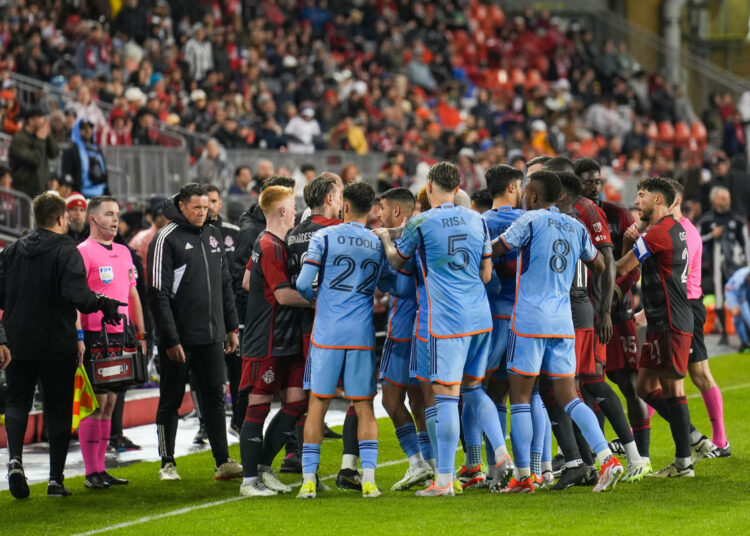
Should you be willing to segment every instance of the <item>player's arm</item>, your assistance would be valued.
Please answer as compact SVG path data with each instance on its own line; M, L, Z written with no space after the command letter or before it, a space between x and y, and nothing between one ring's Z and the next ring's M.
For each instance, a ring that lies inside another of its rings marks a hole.
M389 229L381 228L374 231L382 241L385 256L389 263L397 270L402 269L409 258L405 257L400 253L391 239Z
M311 307L311 303L297 290L293 288L287 268L287 261L286 256L279 256L270 242L262 242L261 246L260 265L266 285L272 290L275 299L280 305L294 307Z
M313 287L313 283L319 272L319 265L305 261L296 282L297 293L304 299L311 301L315 298L315 291Z
M483 283L486 284L491 280L493 272L493 267L491 258L483 258L481 262L480 271L480 276Z
M397 246L391 238L390 230L384 228L376 229L375 232L382 242L385 256L389 263L397 270L402 269L413 255L417 248L419 242L418 229L419 223L423 222L423 219L411 218L403 229Z
M608 343L612 336L611 308L616 278L616 266L613 254L613 249L611 245L598 247L606 267L604 271L599 275L601 283L601 292L599 296L598 310L595 319L595 328L600 341L603 344Z
M621 259L616 262L616 271L618 276L624 276L629 273L638 268L640 264L640 262L635 253L631 248Z
M299 291L289 287L276 289L274 292L274 296L277 302L281 305L296 307L311 307L312 305Z
M606 265L602 254L598 253L594 259L590 261L584 261L587 267L595 273L600 274L604 272L606 268Z
M501 240L501 237L497 237L491 242L492 248L492 257L498 257L503 255L512 250L506 243Z

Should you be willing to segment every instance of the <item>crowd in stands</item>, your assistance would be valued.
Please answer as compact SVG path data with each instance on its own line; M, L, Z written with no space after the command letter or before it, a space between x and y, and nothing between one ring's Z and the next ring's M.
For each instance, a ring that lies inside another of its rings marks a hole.
M460 163L463 187L471 192L483 186L485 169L494 163L527 160L537 154L565 153L596 158L605 167L630 174L678 176L734 158L738 169L745 162L746 128L732 94L714 94L703 110L696 111L679 86L674 86L657 73L646 73L624 43L598 40L585 23L550 16L549 11L504 12L499 6L475 0L436 3L411 0L365 1L289 0L246 2L235 0L127 0L121 2L13 1L0 8L0 78L3 87L0 126L8 135L20 130L21 114L11 71L50 83L72 98L47 101L52 138L59 142L69 140L76 118L93 123L99 145L160 145L174 140L155 127L160 123L213 137L215 144L187 136L194 160L219 155L222 149L257 148L306 153L324 149L385 153L381 186L419 186L418 164L447 158Z

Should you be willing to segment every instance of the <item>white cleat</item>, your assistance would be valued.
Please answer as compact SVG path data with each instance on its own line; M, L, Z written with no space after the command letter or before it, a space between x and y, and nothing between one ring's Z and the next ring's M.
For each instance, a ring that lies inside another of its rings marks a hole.
M391 488L392 491L404 491L419 483L423 482L433 476L433 472L430 466L426 463L421 463L413 467L411 465L407 470L403 478L396 483Z
M632 483L640 481L652 472L652 467L649 461L638 464L628 464L627 468L621 480L623 482L627 482Z
M240 496L246 497L250 497L273 496L277 494L274 490L270 489L258 478L247 484L242 484L240 488Z
M718 448L705 436L701 436L695 443L691 444L691 458L693 464L702 459L708 457L712 457L712 453Z
M175 481L182 480L180 476L177 472L176 467L174 463L169 462L163 467L159 471L158 475L160 480L167 481Z
M694 467L690 465L684 468L679 468L673 463L672 463L666 467L658 472L652 473L648 476L655 478L684 478L686 477L690 478L695 476Z
M225 462L215 469L215 480L229 480L243 477L243 468L237 461L230 457Z
M258 474L259 478L267 488L279 493L290 493L293 489L279 480L272 468L269 467L260 469Z

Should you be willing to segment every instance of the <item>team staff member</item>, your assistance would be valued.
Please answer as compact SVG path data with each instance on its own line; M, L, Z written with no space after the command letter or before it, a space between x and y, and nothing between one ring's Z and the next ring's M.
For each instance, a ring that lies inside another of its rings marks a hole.
M193 375L203 406L203 415L209 440L216 463L215 479L229 479L241 476L242 467L228 455L223 393L224 379L223 354L236 351L238 344L237 329L238 325L230 276L224 257L220 230L208 221L208 197L204 186L189 182L167 205L164 215L172 221L157 233L148 250L149 301L162 353L167 359L160 359L160 398L157 414L159 449L163 462L158 477L163 480L179 480L174 457L178 413L189 374Z
M22 464L22 452L27 423L37 381L41 379L50 449L50 477L47 496L61 497L71 495L62 482L71 430L74 375L84 350L82 341L76 342L76 309L84 313L103 312L106 321L116 322L120 302L92 292L87 286L84 263L73 242L66 236L68 225L65 201L56 194L44 193L33 200L33 213L38 228L27 234L0 253L0 306L4 311L2 323L7 333L7 346L0 346L0 366L6 366L7 390L6 427L9 454L8 475L10 491L15 498L21 499L30 496ZM9 365L10 357L9 348L14 360ZM0 333L0 343L6 342Z
M108 196L92 198L88 205L87 214L90 231L90 236L78 246L86 271L89 288L126 304L120 311L134 326L144 354L146 350L144 322L140 299L136 288L137 278L133 257L126 246L114 242L118 229L120 210L115 198ZM128 484L127 480L110 476L105 469L105 454L110 435L112 415L118 394L110 390L95 388L99 408L89 417L80 422L78 434L85 467L85 487L92 489L102 489L115 485ZM81 314L80 320L86 347L86 359L90 359L91 344L102 341L101 328L101 313ZM123 323L107 327L108 339L111 344L123 345Z

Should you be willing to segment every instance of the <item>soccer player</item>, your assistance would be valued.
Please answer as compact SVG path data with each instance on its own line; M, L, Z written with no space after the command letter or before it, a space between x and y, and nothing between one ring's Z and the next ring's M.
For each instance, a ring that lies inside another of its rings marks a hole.
M437 477L427 489L417 492L418 496L454 496L453 468L459 435L459 393L464 397L464 412L470 412L464 421L466 437L473 437L477 428L481 446L481 433L485 432L494 450L501 479L508 479L513 466L507 451L496 408L482 387L481 382L485 375L492 321L484 284L490 280L492 271L489 235L482 217L470 210L453 204L458 191L459 173L456 165L441 161L430 168L427 178L427 193L432 209L408 221L397 247L391 242L387 228L377 231L383 242L387 258L396 269L401 269L414 254L418 256L426 293L428 310L429 368L421 374L427 374L432 386L436 409Z
M471 199L471 208L482 215L489 210L492 209L493 201L492 195L487 188L483 188L472 193L470 197Z
M345 397L353 401L358 420L359 449L362 468L362 496L368 499L382 495L375 482L375 470L378 452L378 430L373 408L373 399L376 393L375 358L375 337L373 321L373 293L385 267L382 247L376 235L365 226L376 193L367 183L353 183L346 187L343 194L344 224L325 228L315 233L310 243L297 284L298 291L309 300L315 296L313 281L318 278L317 304L310 350L305 370L305 388L310 390L310 401L305 425L302 458L304 481L297 498L315 498L317 493L316 474L319 466L324 417L342 374Z
M636 385L638 355L637 334L632 303L631 288L640 280L640 270L636 269L616 279L611 311L613 335L606 347L606 374L619 388L627 402L628 417L639 453L648 464L650 437L650 421L646 404L637 396ZM605 213L612 242L614 259L619 260L624 253L623 248L624 231L634 223L632 213L621 205L601 200L602 181L600 166L594 159L583 158L575 161L575 172L583 184L583 195L599 206Z
M557 174L542 170L531 175L525 189L526 206L530 211L519 218L494 244L493 253L500 256L514 249L520 249L516 283L517 293L511 322L510 349L507 365L510 383L511 417L511 435L517 469L515 477L503 491L509 493L534 491L534 481L530 472L530 445L533 433L530 404L533 387L539 373L552 378L555 398L579 427L586 440L595 452L600 466L599 478L593 492L614 488L624 470L618 459L612 455L592 410L578 397L575 382L576 365L574 347L574 334L569 291L576 269L576 263L579 258L598 274L604 271L604 260L594 246L585 228L577 221L560 213L554 205L560 197L562 186Z
M675 197L674 188L664 178L647 178L640 181L635 205L640 212L641 220L651 224L647 231L632 242L637 231L633 226L626 233L626 245L634 245L617 263L618 276L624 276L642 263L643 301L647 324L647 336L641 351L637 383L638 395L669 421L676 449L674 462L651 476L660 477L694 477L694 471L691 458L690 417L684 390L684 377L687 371L693 331L693 314L687 296L688 259L689 255L684 227L669 213Z
M240 449L243 465L243 480L240 490L241 496L265 496L291 492L291 488L279 481L271 467L271 463L284 444L307 405L306 396L302 388L304 364L298 318L299 308L310 308L311 304L294 289L287 269L289 252L283 239L293 226L296 213L293 189L280 186L271 186L264 189L258 201L266 220L266 228L257 239L243 279L243 287L248 290L247 312L241 351L243 360L240 390L249 390L249 402L240 434ZM278 392L282 401L281 414L263 434L263 429L273 397Z
M734 326L741 343L740 352L747 350L749 342L747 330L750 325L750 306L747 300L750 271L750 267L743 267L734 272L725 285L724 290L726 305L733 318Z
M394 425L397 438L402 449L409 459L409 466L404 477L392 486L393 491L407 490L412 486L427 479L433 475L434 456L426 429L424 413L424 399L417 380L409 376L409 366L417 305L416 298L416 290L413 280L413 266L405 267L399 277L406 278L409 283L407 292L397 296L392 292L387 328L387 333L381 360L380 375L382 382L383 404ZM383 228L401 228L411 216L417 201L407 188L393 188L380 195L381 208L380 217ZM414 416L409 412L404 403L407 392L409 396L409 404ZM424 452L420 449L429 447L428 451ZM426 462L424 453L431 462ZM422 435L421 442L418 433Z

